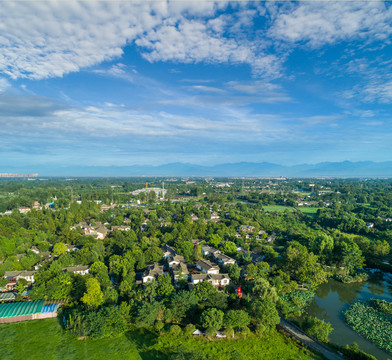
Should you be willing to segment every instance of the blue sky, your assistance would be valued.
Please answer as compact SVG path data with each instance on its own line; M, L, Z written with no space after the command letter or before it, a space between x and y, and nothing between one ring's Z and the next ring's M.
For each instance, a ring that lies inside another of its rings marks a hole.
M392 5L388 2L376 1L302 2L146 1L142 2L66 1L2 1L0 13L0 172L35 171L54 174L57 169L74 166L151 165L180 162L208 165L239 161L261 162L265 161L287 165L328 161L359 160L390 161L392 152L391 104L392 100Z

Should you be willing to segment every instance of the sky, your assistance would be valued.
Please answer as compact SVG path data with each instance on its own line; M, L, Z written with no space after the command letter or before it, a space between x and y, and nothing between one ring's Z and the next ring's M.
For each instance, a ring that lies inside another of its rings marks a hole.
M0 172L35 172L55 174L56 170L76 166L107 166L156 165L179 162L206 165L240 162L268 162L286 165L332 161L392 161L392 3L380 1L302 1L296 2L228 1L78 1L66 0L30 1L10 0L0 4Z

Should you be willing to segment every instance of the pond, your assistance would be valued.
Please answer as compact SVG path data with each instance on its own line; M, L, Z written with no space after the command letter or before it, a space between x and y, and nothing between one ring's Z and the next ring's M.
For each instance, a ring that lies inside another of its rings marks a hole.
M392 359L392 355L382 350L353 331L343 320L343 311L348 308L349 304L355 300L366 300L372 298L383 299L388 301L392 301L392 281L388 282L379 278L371 278L368 282L361 283L345 284L331 279L326 283L321 285L316 292L316 296L307 309L309 314L326 321L330 323L334 329L330 336L331 343L342 345L351 344L355 342L358 344L360 349L374 356L380 360Z

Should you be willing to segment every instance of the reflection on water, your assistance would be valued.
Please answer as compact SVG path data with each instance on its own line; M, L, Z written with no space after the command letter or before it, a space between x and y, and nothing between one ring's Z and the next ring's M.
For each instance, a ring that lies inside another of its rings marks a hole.
M328 283L322 284L316 292L316 296L307 309L308 314L315 316L326 321L330 322L334 330L330 336L331 342L341 345L357 343L361 349L377 357L377 359L383 360L392 359L392 354L388 354L354 332L351 328L347 326L343 319L343 311L355 300L366 300L372 298L380 298L388 301L392 301L392 284L380 279L371 279L365 283L358 283L346 284L330 279Z

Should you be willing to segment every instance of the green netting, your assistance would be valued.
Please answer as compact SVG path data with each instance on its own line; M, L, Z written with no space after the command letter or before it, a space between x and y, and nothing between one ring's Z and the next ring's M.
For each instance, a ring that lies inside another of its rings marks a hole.
M29 315L39 313L41 312L44 305L44 300L38 301L16 302L12 303L0 304L0 318L4 318L18 316Z

